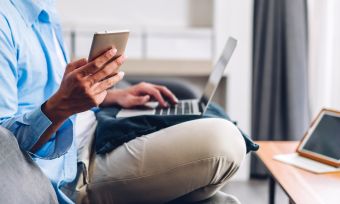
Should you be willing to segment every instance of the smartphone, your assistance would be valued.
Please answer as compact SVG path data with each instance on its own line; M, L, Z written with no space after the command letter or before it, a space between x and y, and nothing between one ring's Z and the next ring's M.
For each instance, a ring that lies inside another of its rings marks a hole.
M110 31L98 32L94 34L91 47L90 52L88 59L88 61L91 61L98 57L107 51L113 48L117 48L117 54L110 60L112 61L124 54L128 39L130 31L128 30L122 30L118 31Z

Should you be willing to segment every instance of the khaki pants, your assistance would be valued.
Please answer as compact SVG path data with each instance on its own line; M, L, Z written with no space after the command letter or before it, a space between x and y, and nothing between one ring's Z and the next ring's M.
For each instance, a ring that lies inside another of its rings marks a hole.
M148 135L143 136L126 143L106 155L94 155L89 163L89 156L90 142L84 141L92 137L86 135L93 135L94 128L85 132L79 131L75 134L82 134L82 142L78 152L80 158L89 168L80 180L85 181L78 183L78 197L77 202L82 203L164 203L179 198L184 201L199 201L210 197L224 185L238 169L246 153L246 148L244 140L237 128L231 122L221 119L200 119L179 124ZM94 120L92 115L91 120L84 118L81 122L89 123Z

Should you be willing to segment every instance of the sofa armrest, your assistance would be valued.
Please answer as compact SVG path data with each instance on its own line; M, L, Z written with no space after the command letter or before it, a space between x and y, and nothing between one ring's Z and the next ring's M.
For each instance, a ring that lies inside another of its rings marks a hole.
M58 202L56 194L50 182L28 153L20 150L19 146L15 137L11 132L1 126L0 127L0 178L1 186L0 195L0 203L30 203L57 204Z

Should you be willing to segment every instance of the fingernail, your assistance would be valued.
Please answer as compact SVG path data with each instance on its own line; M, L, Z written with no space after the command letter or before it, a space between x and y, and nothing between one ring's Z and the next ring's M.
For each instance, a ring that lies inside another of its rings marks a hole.
M125 74L124 72L121 71L117 74L121 77L119 78L123 78Z
M117 53L117 49L115 48L110 50L110 54L113 56Z
M122 56L122 61L124 61L128 58L127 57L124 53Z

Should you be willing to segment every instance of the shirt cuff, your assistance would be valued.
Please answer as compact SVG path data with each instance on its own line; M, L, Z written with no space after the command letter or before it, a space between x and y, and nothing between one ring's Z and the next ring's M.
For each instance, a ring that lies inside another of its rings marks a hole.
M30 120L30 125L31 125L33 130L34 130L36 134L41 136L52 123L48 117L42 112L41 107L36 110L27 115L26 114L25 120L26 118L29 122Z
M95 107L91 108L91 112L92 111L95 113L99 112L100 108L98 107Z
M73 122L71 119L67 119L57 131L56 133L52 135L49 141L48 141L40 148L34 153L31 153L34 157L42 159L47 159L49 160L57 158L67 153L67 152L70 148L73 142Z
M24 124L29 125L31 130L34 134L32 134L32 136L31 140L24 140L28 143L31 143L29 144L22 144L26 147L29 147L26 149L30 149L34 146L41 136L52 123L48 117L42 112L41 107L35 110L24 115L24 116L20 122Z

